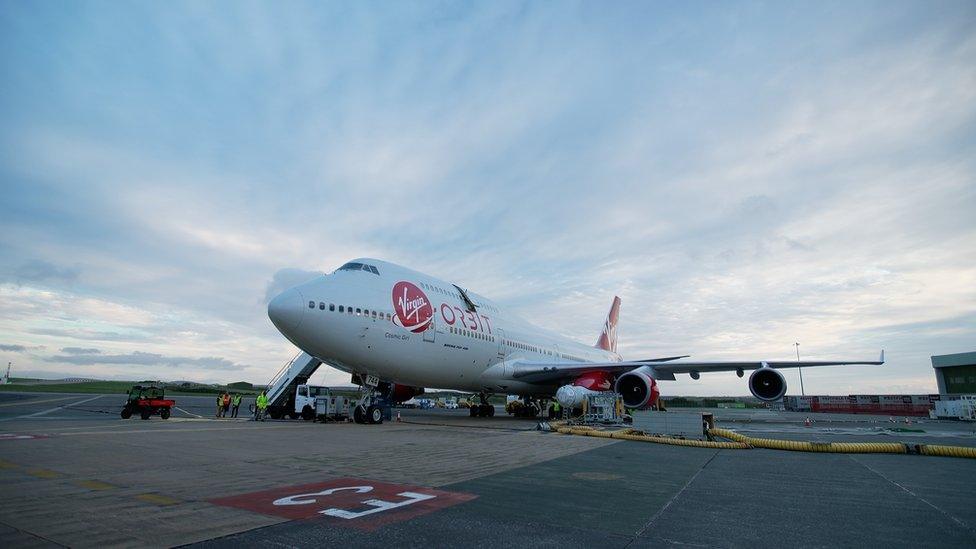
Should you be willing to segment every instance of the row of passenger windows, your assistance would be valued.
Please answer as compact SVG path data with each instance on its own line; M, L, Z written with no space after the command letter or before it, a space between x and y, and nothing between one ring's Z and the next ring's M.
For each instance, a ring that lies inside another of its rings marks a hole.
M504 340L505 344L510 347L521 350L538 353L551 356L557 356L563 359L580 362L586 362L586 359L576 356L558 353L554 351L512 340Z
M423 289L449 297L452 297L459 301L463 301L463 299L455 290L447 290L441 287L421 282L421 285ZM472 302L479 308L485 309L497 313L497 308L491 305L476 301L472 298ZM468 292L468 297L471 298L470 292Z
M338 305L338 313L345 313L351 315L364 316L382 320L392 321L393 317L392 313L388 312L371 311L367 309L357 308L354 309L352 306L348 306ZM323 302L319 302L317 307L321 310L325 310L327 305ZM336 311L336 305L330 303L328 306L328 310L334 312ZM316 301L309 301L308 305L310 309L314 309L316 306Z
M559 357L579 362L586 362L583 358L565 354L558 354L550 350L511 340L504 340L505 345L516 349ZM375 319L393 321L393 313L365 309L348 306L338 305L338 312L352 315L369 317ZM450 333L491 342L495 341L494 336L451 326ZM331 303L327 306L329 311L336 312L337 306ZM311 309L316 309L316 301L309 301L307 306ZM326 310L326 304L319 301L317 305L320 310Z
M475 332L451 326L450 329L450 333L467 337L484 340L485 341L494 342L495 340L494 336L489 335L478 332Z
M531 345L519 342L510 340L506 340L505 344L516 349L550 355L554 354L551 350L544 349Z

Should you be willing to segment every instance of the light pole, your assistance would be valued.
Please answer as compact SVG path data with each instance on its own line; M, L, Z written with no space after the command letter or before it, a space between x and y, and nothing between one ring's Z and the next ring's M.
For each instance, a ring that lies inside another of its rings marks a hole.
M796 350L796 354L797 358L799 375L801 387L801 396L805 396L804 386L803 385L802 372L802 368L799 367L800 359L798 348L799 348L799 343L796 342L793 344Z

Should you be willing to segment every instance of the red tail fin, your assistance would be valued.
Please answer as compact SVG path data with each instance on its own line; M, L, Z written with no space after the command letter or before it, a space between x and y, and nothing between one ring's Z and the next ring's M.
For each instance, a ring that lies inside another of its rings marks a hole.
M594 347L612 352L616 352L617 344L617 331L616 331L621 301L619 297L615 296L604 326L604 329Z

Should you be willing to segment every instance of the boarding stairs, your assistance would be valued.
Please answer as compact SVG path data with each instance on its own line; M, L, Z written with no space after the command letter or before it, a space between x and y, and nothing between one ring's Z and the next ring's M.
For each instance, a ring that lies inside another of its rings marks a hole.
M285 364L275 375L269 383L266 394L268 398L269 407L282 407L289 410L288 402L294 399L297 386L306 383L323 362L305 352L300 352Z

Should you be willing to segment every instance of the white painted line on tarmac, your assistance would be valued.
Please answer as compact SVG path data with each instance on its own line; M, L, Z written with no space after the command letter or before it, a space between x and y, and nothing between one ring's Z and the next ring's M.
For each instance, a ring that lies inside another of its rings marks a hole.
M170 429L134 429L122 431L97 431L52 433L59 436L98 435L109 435L139 433L154 433L158 434L192 432L215 431L244 430L256 430L264 427L281 429L286 428L300 428L304 426L300 425L279 425L275 426L271 425L264 426L252 425L254 426L197 428L187 429L176 428Z
M197 418L201 418L202 420L202 416L189 412L179 407L174 405L174 408L184 413Z
M846 454L850 459L862 466L891 484L924 503L933 509L939 512L969 532L971 535L976 533L967 523L939 507L902 485L896 482L864 462L857 459L852 454Z
M37 418L45 415L49 413L68 408L95 400L106 395L97 395L93 397L65 405L59 406L46 410L16 417L0 419L0 421L8 421L20 419L28 419ZM76 396L71 398L77 398Z
M70 396L43 400L33 400L19 401L1 404L0 403L0 407L20 406L21 405L36 404L59 401L73 399L78 397L78 395L74 395Z

